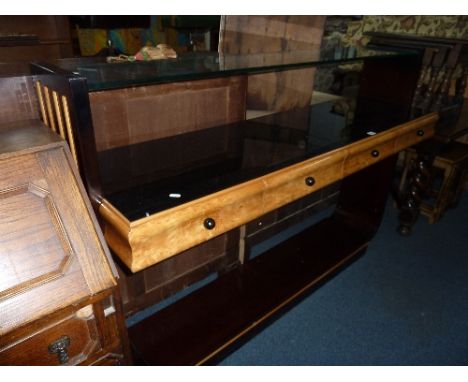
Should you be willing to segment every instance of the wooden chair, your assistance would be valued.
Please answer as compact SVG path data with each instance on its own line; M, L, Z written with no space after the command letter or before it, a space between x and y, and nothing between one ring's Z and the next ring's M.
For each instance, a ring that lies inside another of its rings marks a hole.
M468 181L468 144L454 141L435 158L433 164L433 170L431 173L430 186L427 191L427 197L421 202L420 209L421 214L427 217L430 224L436 223L441 218L448 208L452 208L456 207L463 192L466 181ZM404 190L407 185L409 177L409 169L413 168L414 164L417 160L417 153L414 148L410 148L405 151L404 170L400 183L400 191Z
M458 130L464 130L468 121L463 120L464 102L463 92L465 92L467 71L466 60L466 54L462 56L463 43L456 43L451 46L433 47L426 47L423 58L423 64L412 106L412 113L413 117L432 111L440 112L441 120L438 130L440 137L433 138L446 142L436 154L429 172L425 194L419 209L421 214L427 217L431 224L436 223L443 215L448 208L456 206L464 187L468 165L468 145L456 141ZM405 153L405 162L403 176L400 183L400 192L406 189L406 175L414 168L417 161L417 151L413 148L408 148ZM458 76L454 75L458 66L459 72ZM458 128L463 125L463 129Z
M439 113L439 119L434 136L406 153L406 159L397 199L400 209L398 232L403 235L410 235L420 213L429 216L430 222L435 222L441 217L447 206L453 204L453 195L460 191L458 176L463 174L465 148L454 142L468 132L468 125L466 117L467 106L465 101L468 64L468 40L410 35L397 35L389 33L368 32L373 46L392 46L402 49L410 49L420 51L422 59L418 82L413 97L410 114L412 118L431 112ZM434 181L441 171L444 174L440 189ZM437 201L430 208L426 201L433 197Z

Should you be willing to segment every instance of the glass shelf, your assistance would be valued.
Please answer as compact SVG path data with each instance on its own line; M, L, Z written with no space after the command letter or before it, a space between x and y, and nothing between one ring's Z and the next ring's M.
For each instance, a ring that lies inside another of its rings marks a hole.
M239 74L258 73L270 72L341 63L348 63L366 59L381 59L393 56L397 57L418 54L413 51L406 51L342 48L336 48L332 50L299 51L276 53L240 54L225 54L214 52L201 52L180 54L179 58L145 62L130 62L106 63L104 57L98 57L78 59L63 59L55 62L60 68L68 70L87 79L89 90L94 91L122 88L137 85L145 85L187 80L192 80L228 76Z
M100 152L98 156L103 185L104 197L131 221L171 208L300 162L318 155L379 133L405 121L405 112L381 107L365 108L372 111L360 116L351 125L339 110L337 102L326 102L315 105L253 119L108 150Z

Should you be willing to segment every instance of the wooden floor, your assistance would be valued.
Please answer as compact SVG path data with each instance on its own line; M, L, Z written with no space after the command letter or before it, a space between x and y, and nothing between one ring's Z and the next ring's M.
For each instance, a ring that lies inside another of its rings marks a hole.
M151 365L191 365L208 363L215 356L220 356L226 348L282 310L295 299L316 286L366 250L368 241L365 235L333 216L309 228L248 262L243 266L220 276L216 280L128 329L136 364Z

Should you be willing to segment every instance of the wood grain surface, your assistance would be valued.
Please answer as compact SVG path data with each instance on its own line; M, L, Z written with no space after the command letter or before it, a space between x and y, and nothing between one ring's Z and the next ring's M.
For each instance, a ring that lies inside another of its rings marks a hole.
M4 333L13 327L37 318L61 306L73 303L88 295L116 285L109 260L94 230L88 230L94 222L83 201L83 195L77 184L76 175L69 170L71 156L65 154L65 143L59 142L54 147L42 152L31 153L2 160L0 164L3 176L0 182L0 192L2 196L2 233L0 242L2 254L2 269L6 271L16 269L15 274L10 277L2 277L2 298L0 302L1 324L0 333ZM64 268L62 262L70 255L69 264ZM36 294L41 295L41 299L30 297ZM33 248L37 256L30 255ZM32 283L29 288L25 288L25 284ZM11 214L14 207L15 214ZM19 272L19 265L23 271Z
M325 20L325 16L267 16L263 15L249 16L241 16L230 15L221 17L219 53L240 54L302 51L318 51L321 43ZM315 72L316 68L307 68L305 69L252 75L248 75L247 109L283 111L298 107L310 105Z
M132 222L129 221L104 199L98 211L105 221L105 236L109 245L132 272L137 272L203 242L244 224L275 209L320 189L394 154L403 149L405 145L411 145L429 137L434 133L434 126L438 118L437 114L432 113L384 132L272 173L187 203ZM205 228L203 222L207 217L215 220L216 226L210 230ZM307 186L304 179L309 176L315 177L314 186ZM422 129L426 132L422 137L417 132ZM378 156L373 155L373 150L378 150Z
M0 78L0 92L2 96L1 100L0 117L0 126L5 123L23 120L37 119L39 113L37 100L32 79L30 76L18 76L14 77Z
M241 75L232 77L164 84L95 92L89 93L96 143L96 150L100 151L161 138L242 120L245 118L245 95L246 79Z
M117 288L116 272L103 236L80 179L76 165L65 142L40 122L16 121L0 127L0 257L0 365L55 365L60 363L58 354L49 352L49 346L64 336L68 337L70 344L67 349L69 359L62 362L68 365L90 363L110 352L120 352L123 364L128 362L128 349L121 305Z

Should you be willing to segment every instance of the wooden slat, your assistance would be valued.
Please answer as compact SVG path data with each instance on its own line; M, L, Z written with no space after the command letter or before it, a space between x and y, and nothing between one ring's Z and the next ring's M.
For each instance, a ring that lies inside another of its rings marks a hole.
M49 124L45 107L44 98L42 90L42 85L39 80L36 83L36 87L39 104L41 113L42 121L43 121L45 125L49 126Z
M65 140L67 139L66 132L65 132L63 119L60 105L59 101L59 97L56 91L52 91L53 100L55 113L59 130L59 133L61 137Z
M45 101L47 114L48 114L49 125L48 126L55 132L57 132L53 110L48 87L44 86Z
M62 102L64 113L65 124L67 132L69 146L73 157L76 163L78 164L78 159L77 155L75 142L71 121L69 108L67 98L64 96L62 96Z

